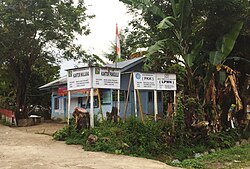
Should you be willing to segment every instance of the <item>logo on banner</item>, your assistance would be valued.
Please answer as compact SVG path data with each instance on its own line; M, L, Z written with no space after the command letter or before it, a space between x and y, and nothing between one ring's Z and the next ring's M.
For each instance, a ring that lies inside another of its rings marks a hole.
M136 79L139 79L137 80L141 79L141 74L140 73L136 73L135 77L136 75Z

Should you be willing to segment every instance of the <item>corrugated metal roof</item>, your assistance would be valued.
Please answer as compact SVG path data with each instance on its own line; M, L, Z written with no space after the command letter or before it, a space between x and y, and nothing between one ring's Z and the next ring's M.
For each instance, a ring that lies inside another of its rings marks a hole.
M60 78L46 84L40 87L39 88L39 89L43 89L50 88L56 86L64 85L67 84L67 76L64 76Z
M145 57L137 57L139 58L135 58L128 60L120 62L117 63L117 67L116 67L116 63L108 64L103 67L110 67L115 68L115 67L121 69L121 72L124 72L137 64L143 62L143 61Z

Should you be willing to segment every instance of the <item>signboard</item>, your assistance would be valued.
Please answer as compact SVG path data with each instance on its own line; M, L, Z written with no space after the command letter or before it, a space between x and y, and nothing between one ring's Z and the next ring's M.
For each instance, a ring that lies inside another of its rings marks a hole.
M67 89L70 90L74 90L87 88L91 88L90 68L82 68L80 69L68 70L67 85Z
M134 87L135 89L150 90L175 90L177 89L176 84L176 76L175 74L157 73L145 73L135 72L133 73L134 81Z
M137 89L154 90L156 89L156 78L155 74L151 73L145 73L135 72L133 73L134 81L134 88Z
M57 91L57 93L60 97L61 96L67 95L67 88L65 87L59 87Z
M157 77L156 80L156 86L157 84L156 89L159 90L175 90L177 89L176 84L176 76L177 75L173 74L157 73L156 76Z
M115 69L105 68L99 68L95 67L93 70L93 87L95 88L99 88L116 89L120 89L120 71Z

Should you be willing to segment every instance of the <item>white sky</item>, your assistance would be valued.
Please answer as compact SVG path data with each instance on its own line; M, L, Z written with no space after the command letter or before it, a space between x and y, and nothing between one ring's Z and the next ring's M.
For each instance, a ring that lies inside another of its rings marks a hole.
M116 23L118 24L119 30L125 28L128 24L128 22L132 17L127 14L127 10L123 3L118 0L85 0L86 5L92 5L88 7L88 12L97 16L93 19L89 20L91 34L87 36L83 36L82 38L78 38L78 41L87 52L99 55L101 55L105 52L109 52L111 44L115 39L115 35ZM66 75L65 69L73 68L77 63L73 61L62 62L60 73L61 76Z

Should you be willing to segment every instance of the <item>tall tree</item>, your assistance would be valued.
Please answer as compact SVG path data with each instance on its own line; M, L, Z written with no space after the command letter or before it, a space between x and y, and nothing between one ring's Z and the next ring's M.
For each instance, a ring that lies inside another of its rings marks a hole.
M241 101L237 90L236 81L236 75L237 73L224 64L229 56L233 57L232 53L237 39L241 31L244 22L246 22L249 6L249 0L165 0L165 6L157 3L161 0L120 0L130 5L133 8L141 9L144 20L150 28L156 26L152 21L148 23L148 15L157 21L160 16L162 19L157 26L158 30L152 38L156 39L155 44L149 48L148 53L149 69L157 68L162 69L169 66L164 60L177 63L182 62L186 71L186 85L184 93L194 98L200 98L200 101L204 101L207 105L210 104L213 110L206 109L207 116L211 117L211 124L216 125L219 118L219 112L217 103L218 93L216 89L221 89L218 82L219 81L227 82L226 86L231 86L233 93L235 96L235 101L230 102L229 106L234 102L238 110L242 109ZM227 78L222 79L218 71L223 72L227 73ZM193 115L193 111L188 111L185 113L190 115L186 118L191 120ZM192 102L187 106L189 110L195 110ZM173 59L181 56L183 61ZM227 114L229 107L225 109ZM212 112L212 116L207 115Z
M85 35L89 34L88 24L86 24L86 20L93 17L86 14L86 8L83 0L79 0L77 4L70 0L38 0L40 1L32 0L0 0L0 47L1 63L5 65L8 70L8 74L13 80L16 93L16 103L17 117L21 112L25 112L27 88L28 87L30 78L35 64L42 58L48 62L54 62L59 61L63 58L67 59L71 58L75 59L84 56L76 54L81 52L81 48L73 43L76 34Z

